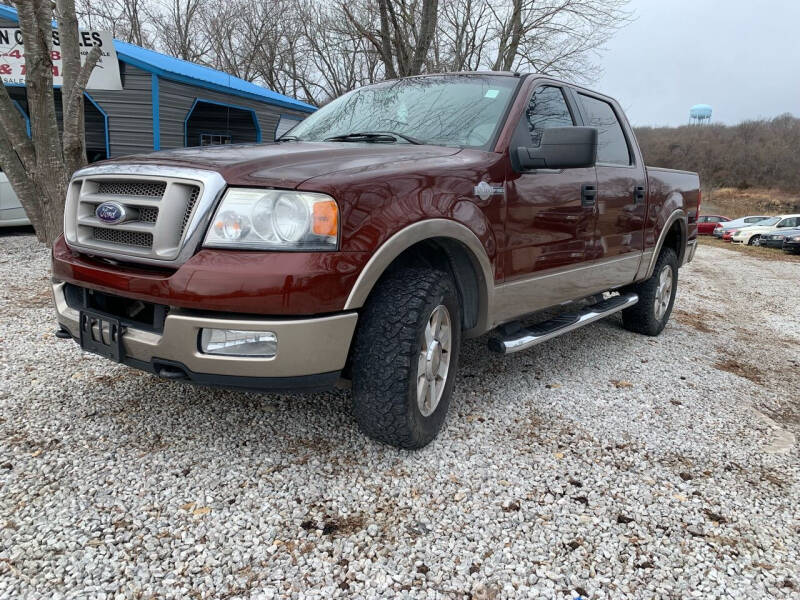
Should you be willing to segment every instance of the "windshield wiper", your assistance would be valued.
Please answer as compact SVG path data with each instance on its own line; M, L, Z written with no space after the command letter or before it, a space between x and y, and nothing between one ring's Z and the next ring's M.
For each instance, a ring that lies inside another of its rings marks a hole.
M391 131L377 131L375 132L356 132L329 137L323 141L360 141L360 140L373 142L404 140L412 144L420 145L424 142L410 136Z
M282 136L276 140L277 142L288 141L296 141L299 139L295 136Z

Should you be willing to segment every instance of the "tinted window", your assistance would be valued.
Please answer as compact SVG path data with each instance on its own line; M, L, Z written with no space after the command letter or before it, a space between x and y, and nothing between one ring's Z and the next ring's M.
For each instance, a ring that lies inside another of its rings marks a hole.
M749 217L744 219L744 222L749 223L754 223L767 219L768 217L759 216L757 217Z
M589 121L587 125L599 128L597 162L602 163L620 164L625 165L630 164L630 156L626 140L622 129L610 104L601 100L581 94L578 94Z
M698 222L700 223L704 223L708 222L709 218L710 217L704 216L702 216L698 218Z
M784 227L793 227L797 226L800 219L792 217L793 218L788 218L784 219L778 223L777 227L783 228Z
M575 125L561 89L553 86L544 86L539 88L533 93L526 111L527 123L533 146L539 146L543 130L556 127L566 127Z

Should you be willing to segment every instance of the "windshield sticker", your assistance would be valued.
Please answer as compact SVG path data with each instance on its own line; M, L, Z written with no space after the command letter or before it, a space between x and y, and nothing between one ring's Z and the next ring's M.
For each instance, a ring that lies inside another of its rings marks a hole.
M485 93L485 97L488 98L493 99L497 97L499 93L499 90L495 89L490 89Z

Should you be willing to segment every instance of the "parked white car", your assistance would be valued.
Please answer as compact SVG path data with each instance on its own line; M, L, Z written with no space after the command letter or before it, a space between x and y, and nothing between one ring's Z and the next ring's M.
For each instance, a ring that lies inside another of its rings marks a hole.
M722 238L725 232L731 229L739 229L758 224L762 221L771 218L768 216L758 216L752 215L734 219L730 221L718 223L713 231L713 236L716 238Z
M800 214L791 214L789 215L779 215L771 218L756 225L747 227L739 230L731 237L732 242L753 245L759 245L761 235L777 230L795 228L800 227Z
M21 226L30 224L25 212L11 186L5 173L0 170L0 227Z

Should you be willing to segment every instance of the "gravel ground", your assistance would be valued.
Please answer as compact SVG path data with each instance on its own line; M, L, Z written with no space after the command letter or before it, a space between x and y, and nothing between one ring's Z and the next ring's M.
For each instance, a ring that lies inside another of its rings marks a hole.
M497 598L526 597L561 598L800 597L797 435L800 431L800 341L799 264L768 261L702 245L693 264L682 271L675 317L661 336L653 340L624 331L615 317L508 359L488 353L484 339L467 342L447 427L432 445L415 453L400 452L363 438L349 413L347 392L294 397L238 393L172 384L80 352L74 342L57 340L48 289L48 253L29 235L0 235L0 598L234 598L322 597Z

